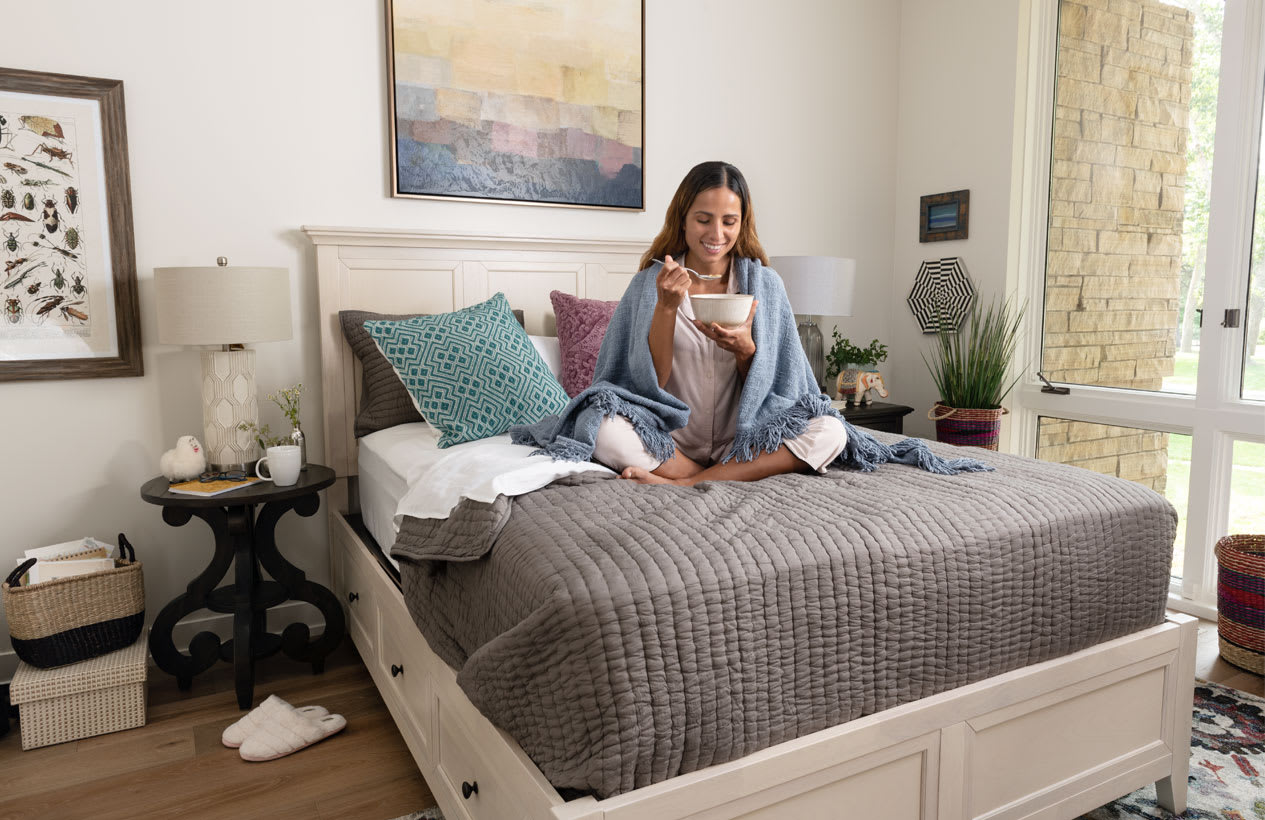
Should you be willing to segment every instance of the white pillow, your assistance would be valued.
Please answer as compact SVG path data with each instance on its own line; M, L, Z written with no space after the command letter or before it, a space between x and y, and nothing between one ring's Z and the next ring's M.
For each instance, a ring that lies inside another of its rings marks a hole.
M556 379L561 379L562 361L558 337L553 337L529 335L529 339Z

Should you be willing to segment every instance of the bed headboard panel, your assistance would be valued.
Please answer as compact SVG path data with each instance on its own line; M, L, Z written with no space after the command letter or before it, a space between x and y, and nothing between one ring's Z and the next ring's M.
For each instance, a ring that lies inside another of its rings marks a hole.
M357 446L352 430L360 388L359 366L343 338L338 320L339 310L358 309L395 313L447 312L484 301L499 291L504 292L512 307L524 310L527 332L537 335L555 335L555 323L548 293L557 289L585 298L616 300L622 295L649 243L639 241L476 236L415 231L305 226L302 230L316 246L324 412L325 460L341 479L357 473Z

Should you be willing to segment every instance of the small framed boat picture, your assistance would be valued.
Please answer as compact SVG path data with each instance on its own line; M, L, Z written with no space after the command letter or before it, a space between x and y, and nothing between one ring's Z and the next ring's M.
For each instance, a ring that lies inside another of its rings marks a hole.
M969 209L969 189L923 196L920 200L920 242L966 239L968 235Z
M0 381L141 376L143 371L122 81L0 68L0 273Z

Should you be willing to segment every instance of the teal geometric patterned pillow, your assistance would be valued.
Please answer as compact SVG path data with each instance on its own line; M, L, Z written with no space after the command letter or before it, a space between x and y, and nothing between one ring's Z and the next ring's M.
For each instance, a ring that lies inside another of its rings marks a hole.
M533 423L549 415L561 413L569 398L514 317L504 294L498 293L486 302L446 314L422 316L400 321L367 321L363 325L398 375L421 415L440 431L439 448L505 433L512 425Z

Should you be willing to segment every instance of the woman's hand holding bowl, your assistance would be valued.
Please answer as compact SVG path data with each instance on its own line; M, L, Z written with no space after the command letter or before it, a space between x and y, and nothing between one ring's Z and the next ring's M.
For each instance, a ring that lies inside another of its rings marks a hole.
M704 323L697 319L693 320L694 325L706 336L713 341L722 349L734 353L738 358L747 359L754 355L756 348L752 334L752 329L754 317L758 304L758 300L752 300L749 312L745 320L742 324L731 327L724 327L716 323Z

